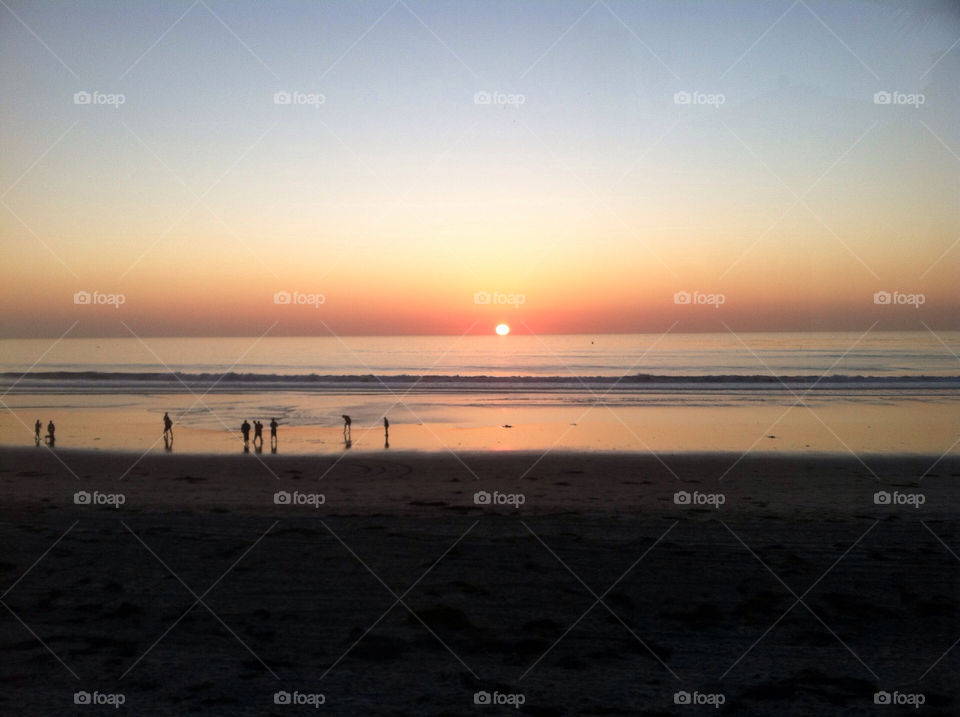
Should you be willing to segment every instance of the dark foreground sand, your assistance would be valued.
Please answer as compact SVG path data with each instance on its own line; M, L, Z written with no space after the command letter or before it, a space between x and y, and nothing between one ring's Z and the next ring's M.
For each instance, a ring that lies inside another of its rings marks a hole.
M675 704L675 692L689 693L692 700L723 700L729 714L960 714L960 645L948 652L960 637L960 458L884 458L748 457L725 475L737 456L663 456L666 466L650 455L551 455L491 454L447 454L351 455L336 463L333 458L147 456L127 473L136 455L37 450L0 450L0 579L4 593L0 610L0 713L7 714L367 714L518 714L514 707L474 704L477 691L505 701L520 693L526 714L703 714L712 707ZM77 691L124 696L121 709L73 705ZM675 504L677 490L724 495L720 508ZM474 493L482 491L524 495L523 505L475 505ZM924 700L920 710L873 704L878 689L898 700ZM274 704L278 690L302 700L324 694L321 707ZM878 489L902 499L922 493L924 504L875 505ZM275 503L276 491L287 491L292 502L323 493L323 505ZM89 492L92 504L123 494L121 507L74 503L77 491Z

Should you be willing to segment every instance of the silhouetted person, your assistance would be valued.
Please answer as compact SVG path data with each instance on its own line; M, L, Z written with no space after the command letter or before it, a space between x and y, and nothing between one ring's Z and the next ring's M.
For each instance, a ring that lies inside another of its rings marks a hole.
M173 423L166 411L163 418L164 428L164 437L167 438L168 437L172 442L173 434L172 429Z
M263 436L262 437L263 424L259 420L255 420L253 426L254 424L254 442L255 448L258 447L262 450Z
M385 435L385 439L384 448L389 450L389 422L388 418L384 415L383 422Z
M48 443L52 448L55 444L55 426L52 420L50 420L47 427L48 432L46 438Z
M248 450L247 447L249 443L250 423L245 419L241 425L241 432L243 437L243 441L245 448L245 452Z
M276 454L277 448L277 435L278 423L276 419L272 417L270 425L271 452Z
M352 422L350 416L346 415L341 415L344 420L343 433L345 443L352 442Z
M35 445L39 446L41 439L41 434L42 426L41 422L38 418L35 423Z

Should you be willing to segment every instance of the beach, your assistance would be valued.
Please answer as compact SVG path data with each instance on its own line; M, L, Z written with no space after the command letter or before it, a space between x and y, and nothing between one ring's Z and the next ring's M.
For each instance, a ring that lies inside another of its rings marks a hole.
M28 447L0 451L4 555L4 712L69 712L76 691L123 696L125 708L141 714L284 714L283 699L336 714L463 714L481 710L543 714L676 714L686 701L739 714L874 714L876 699L923 700L923 714L955 714L960 600L956 515L960 504L960 459L930 455L753 454L715 453L434 452L349 453L338 456L163 455Z

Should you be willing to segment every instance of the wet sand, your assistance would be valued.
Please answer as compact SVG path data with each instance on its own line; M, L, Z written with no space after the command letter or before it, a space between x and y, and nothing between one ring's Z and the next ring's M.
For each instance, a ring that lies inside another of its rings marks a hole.
M275 692L325 696L320 710L335 714L516 714L512 707L474 706L476 692L506 701L522 694L524 714L680 714L701 708L674 704L678 691L702 700L722 695L725 711L738 714L877 714L876 691L923 696L922 714L957 714L960 647L948 652L960 635L960 460L954 457L863 456L864 461L837 455L750 456L735 464L738 454L626 454L446 453L350 454L344 457L147 455L134 465L135 453L0 449L3 604L0 708L6 714L73 714L75 691L124 695L124 708L140 714L291 714L292 707L274 703ZM875 492L886 491L894 504L875 504Z

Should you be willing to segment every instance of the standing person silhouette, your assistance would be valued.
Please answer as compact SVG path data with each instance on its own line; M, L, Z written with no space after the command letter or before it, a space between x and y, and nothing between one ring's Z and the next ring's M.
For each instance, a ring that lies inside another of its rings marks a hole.
M243 437L243 441L245 448L248 446L249 442L250 425L245 418L241 426L241 432Z
M259 420L255 420L253 426L254 424L254 445L262 449L263 437L262 435L263 425Z
M55 425L51 419L48 424L47 429L48 433L46 438L48 443L52 448L55 444Z
M389 422L388 418L384 415L383 422L385 435L385 439L384 448L387 449L389 448Z
M271 451L275 453L277 449L277 435L278 423L276 419L272 417L270 424Z
M35 423L35 444L39 446L41 439L41 432L42 426L41 422L38 418Z
M172 427L173 423L166 411L163 418L164 428L164 438L168 437L172 442L173 436Z
M344 441L345 443L352 442L352 421L349 415L341 414L344 421L343 431Z

